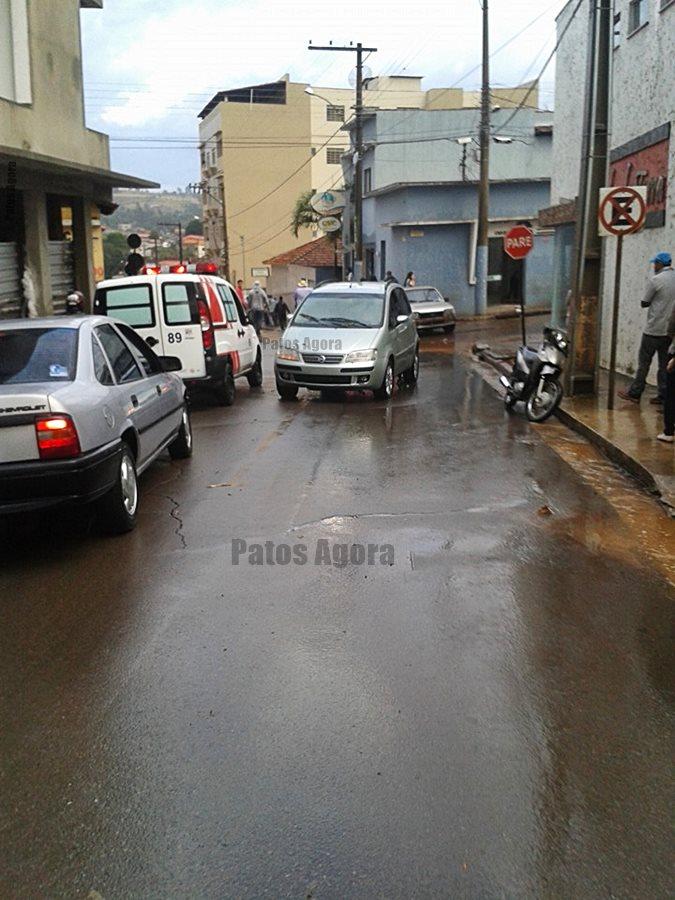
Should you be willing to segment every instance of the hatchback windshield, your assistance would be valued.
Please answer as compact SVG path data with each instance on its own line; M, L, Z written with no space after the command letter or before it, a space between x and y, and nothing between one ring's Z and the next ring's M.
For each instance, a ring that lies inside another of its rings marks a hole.
M8 330L0 330L0 384L20 384L44 382L53 382L58 383L71 381L75 378L77 354L77 329L63 327Z
M432 302L445 302L443 297L439 294L437 290L433 288L421 288L417 289L408 289L406 292L410 304Z
M294 318L293 324L305 327L364 328L379 328L383 320L384 295L375 293L354 293L350 291L338 294L322 293L312 293L306 297Z

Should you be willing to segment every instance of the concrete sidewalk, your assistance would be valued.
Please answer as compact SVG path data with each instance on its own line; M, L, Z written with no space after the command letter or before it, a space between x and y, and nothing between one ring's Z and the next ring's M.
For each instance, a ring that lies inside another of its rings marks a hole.
M613 461L629 472L645 487L658 495L671 516L675 517L675 445L656 441L656 435L663 430L662 406L651 405L649 401L655 394L655 388L648 386L639 405L615 398L615 410L607 411L607 370L601 370L599 392L596 396L565 397L557 413L558 418L566 425L581 434L600 449ZM509 373L512 361L512 348L506 349L501 345L477 351L476 355L499 371ZM617 374L617 391L629 385L630 379Z
M560 420L582 434L598 446L613 460L629 471L649 489L659 494L663 503L670 508L670 514L675 516L675 445L658 442L655 437L664 428L662 406L651 405L649 401L656 393L654 388L648 387L639 405L615 397L614 410L607 410L607 370L601 370L598 395L590 397L565 397L558 413ZM631 381L627 377L617 375L617 390L625 389Z

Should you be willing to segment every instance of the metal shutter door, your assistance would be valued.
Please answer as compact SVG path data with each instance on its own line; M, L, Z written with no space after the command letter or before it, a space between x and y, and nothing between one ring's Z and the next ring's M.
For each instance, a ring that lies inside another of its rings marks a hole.
M66 298L75 288L73 250L71 242L48 241L52 300L52 312L56 314L65 312Z
M23 296L19 264L18 249L16 243L0 243L0 318L14 318L22 316Z

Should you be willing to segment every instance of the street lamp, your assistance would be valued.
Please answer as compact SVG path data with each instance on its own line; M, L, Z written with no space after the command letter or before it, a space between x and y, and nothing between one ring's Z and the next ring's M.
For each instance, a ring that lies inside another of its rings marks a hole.
M335 105L330 100L315 92L311 86L309 86L304 89L305 93L311 97L315 97L323 101L329 106Z

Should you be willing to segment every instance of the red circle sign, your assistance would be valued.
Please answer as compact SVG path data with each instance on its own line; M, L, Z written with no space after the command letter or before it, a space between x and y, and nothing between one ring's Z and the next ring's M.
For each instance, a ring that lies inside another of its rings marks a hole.
M646 215L646 202L639 192L630 187L618 187L608 192L601 200L598 215L601 227L607 232L616 236L631 234L641 229L644 223Z
M504 236L504 249L507 254L514 259L522 259L526 257L533 248L534 240L534 233L530 228L524 225L517 225L510 229Z

